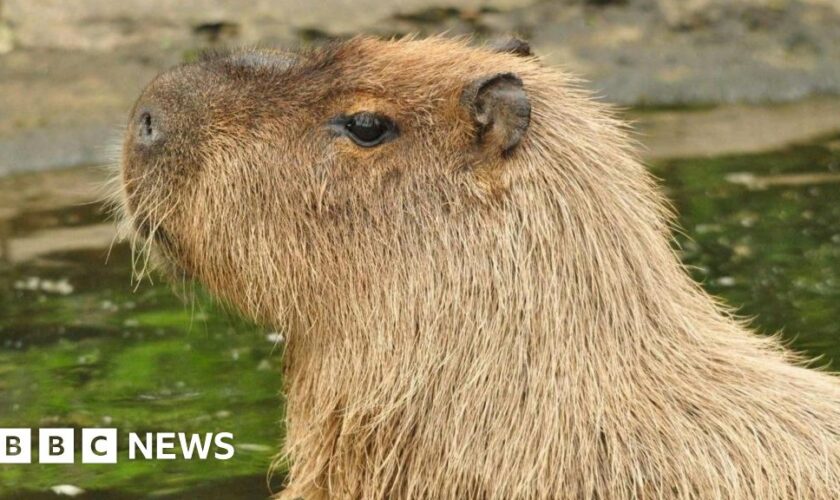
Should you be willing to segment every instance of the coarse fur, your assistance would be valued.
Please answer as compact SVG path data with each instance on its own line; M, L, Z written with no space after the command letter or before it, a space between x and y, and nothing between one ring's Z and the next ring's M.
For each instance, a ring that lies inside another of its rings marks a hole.
M781 498L830 499L840 493L840 384L834 375L807 368L775 338L756 335L692 281L670 245L671 215L652 178L636 158L622 124L567 75L532 58L440 38L387 41L357 38L310 52L245 51L216 56L163 73L144 92L131 116L122 158L121 189L127 232L145 239L171 268L205 284L214 294L256 320L286 332L287 455L290 463L287 497L456 499ZM490 140L484 142L460 96L470 83L503 72L519 77L531 105L530 126L516 149L501 154ZM333 116L366 110L392 117L401 132L395 141L364 149L324 126ZM144 149L136 145L136 114L150 109L166 140Z

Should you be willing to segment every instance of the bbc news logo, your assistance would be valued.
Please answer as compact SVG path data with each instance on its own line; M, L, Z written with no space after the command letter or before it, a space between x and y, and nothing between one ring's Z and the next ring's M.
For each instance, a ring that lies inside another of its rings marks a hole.
M127 442L129 460L169 460L182 459L187 460L198 459L230 460L234 455L233 434L228 432L195 434L168 432L139 434L129 432ZM75 433L74 428L40 428L38 432L38 464L73 464L76 458ZM118 430L114 428L86 428L81 430L80 452L82 464L116 464L118 460ZM32 428L0 428L0 464L32 464Z

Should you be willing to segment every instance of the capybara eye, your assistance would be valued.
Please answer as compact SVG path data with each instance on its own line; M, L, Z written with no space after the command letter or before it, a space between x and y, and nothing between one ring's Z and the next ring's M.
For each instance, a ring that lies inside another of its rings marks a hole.
M361 112L348 116L342 116L333 120L332 124L335 130L340 128L342 134L346 135L358 145L364 147L373 147L389 140L396 136L396 126L389 118L375 113L367 112Z

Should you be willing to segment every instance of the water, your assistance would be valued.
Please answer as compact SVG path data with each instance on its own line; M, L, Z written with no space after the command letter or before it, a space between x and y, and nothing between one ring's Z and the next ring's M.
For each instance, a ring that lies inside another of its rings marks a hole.
M0 467L0 498L51 498L51 485L74 484L101 498L266 498L266 471L282 439L281 352L266 331L216 307L202 294L188 304L175 296L171 285L142 283L135 292L130 282L130 255L125 245L115 245L105 266L111 232L97 204L65 206L48 196L37 197L39 187L54 177L30 180L25 177L0 182L0 200L31 192L23 210L7 214L0 205L0 427L117 427L122 432L234 432L238 452L230 461L129 461L123 448L118 465L33 465ZM680 214L679 223L685 233L676 237L685 261L709 292L722 297L743 315L756 316L755 326L764 333L782 331L792 346L837 367L840 362L840 140L831 140L764 155L670 161L653 166ZM275 490L283 471L274 478Z
M813 357L820 356L836 370L840 369L840 141L836 138L771 154L676 161L656 165L653 170L664 182L668 193L680 215L679 222L684 234L677 236L684 262L692 266L694 276L711 293L722 297L742 315L755 318L754 325L764 333L781 332L793 347Z

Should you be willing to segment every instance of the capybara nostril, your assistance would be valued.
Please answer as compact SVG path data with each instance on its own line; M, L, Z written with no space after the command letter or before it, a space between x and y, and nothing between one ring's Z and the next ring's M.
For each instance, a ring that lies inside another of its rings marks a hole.
M139 145L151 146L159 141L162 137L162 133L157 114L148 109L142 109L137 113L135 126L136 128L136 140Z

